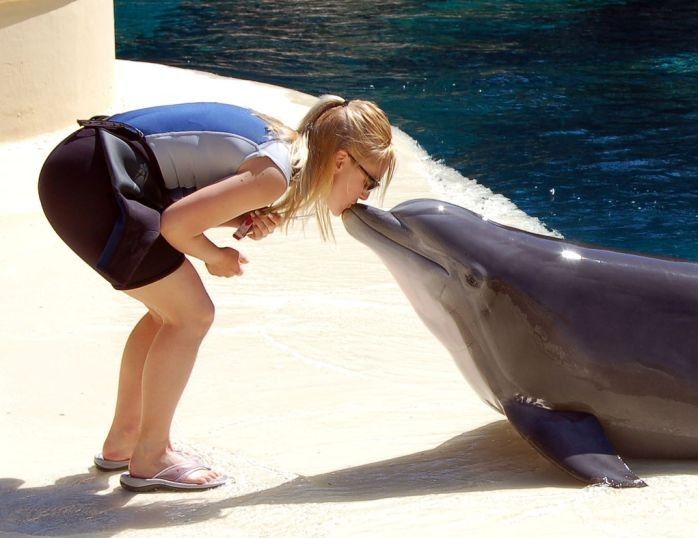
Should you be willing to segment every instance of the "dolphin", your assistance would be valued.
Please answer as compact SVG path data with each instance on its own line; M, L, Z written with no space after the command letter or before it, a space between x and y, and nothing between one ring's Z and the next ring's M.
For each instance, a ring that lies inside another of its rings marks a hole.
M388 212L358 203L343 213L343 222L349 234L372 249L381 258L424 323L450 352L465 378L483 401L505 415L518 433L542 455L582 482L617 487L642 487L647 484L631 471L620 456L652 458L696 458L698 449L698 263L611 250L519 230L492 221L465 208L438 200L418 199L401 203Z

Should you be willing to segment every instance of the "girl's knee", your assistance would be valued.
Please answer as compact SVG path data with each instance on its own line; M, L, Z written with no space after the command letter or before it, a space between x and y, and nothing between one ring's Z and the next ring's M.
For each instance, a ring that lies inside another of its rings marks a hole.
M153 320L159 321L160 325L175 329L181 333L187 333L194 337L201 338L207 333L213 322L215 314L214 306L196 272L189 262L185 262L181 267L171 274L158 281L140 288L125 291L128 295L142 302L148 307Z
M195 303L190 303L187 307L164 321L169 325L174 326L181 330L203 338L212 325L215 317L215 307L208 297L205 297Z
M205 331L204 334L209 330L213 323L215 318L215 307L210 298L205 304L200 306L199 309L197 318L198 318L197 324L201 329Z

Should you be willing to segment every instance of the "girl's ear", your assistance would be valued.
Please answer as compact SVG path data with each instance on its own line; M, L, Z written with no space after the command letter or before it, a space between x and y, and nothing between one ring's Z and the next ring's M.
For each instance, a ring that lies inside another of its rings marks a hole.
M345 166L349 159L348 153L344 150L341 149L336 151L335 156L335 171L340 171L344 165Z

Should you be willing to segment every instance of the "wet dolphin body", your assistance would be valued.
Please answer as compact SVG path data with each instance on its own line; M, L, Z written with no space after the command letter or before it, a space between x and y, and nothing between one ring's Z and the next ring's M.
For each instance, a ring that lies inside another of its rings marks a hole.
M491 222L465 208L434 200L412 200L399 205L389 212L361 205L344 212L344 224L351 235L374 250L385 263L423 321L452 354L464 376L483 400L506 415L517 431L543 455L580 480L619 487L637 487L645 485L618 456L698 458L698 264L614 251L535 234Z

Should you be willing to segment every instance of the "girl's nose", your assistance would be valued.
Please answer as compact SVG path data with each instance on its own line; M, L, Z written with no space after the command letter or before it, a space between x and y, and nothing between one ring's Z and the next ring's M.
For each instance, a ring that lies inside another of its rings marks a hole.
M368 190L364 189L363 189L359 197L362 200L367 200L369 196L369 194Z

